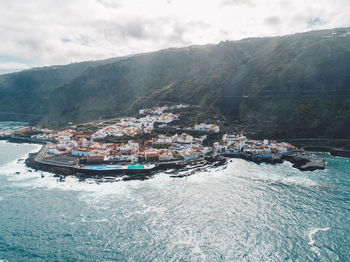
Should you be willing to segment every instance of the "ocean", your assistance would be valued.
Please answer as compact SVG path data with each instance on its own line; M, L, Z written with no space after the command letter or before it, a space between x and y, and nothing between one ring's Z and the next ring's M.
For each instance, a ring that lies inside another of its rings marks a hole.
M335 157L323 154L327 163L326 171L302 172L295 169L287 162L275 165L264 164L260 165L240 159L232 159L226 166L199 172L185 178L171 178L169 174L162 173L144 181L114 181L102 183L91 179L80 181L70 176L63 182L48 173L33 170L25 166L24 160L30 152L37 152L41 146L32 144L17 144L0 141L0 261L350 261L350 159Z

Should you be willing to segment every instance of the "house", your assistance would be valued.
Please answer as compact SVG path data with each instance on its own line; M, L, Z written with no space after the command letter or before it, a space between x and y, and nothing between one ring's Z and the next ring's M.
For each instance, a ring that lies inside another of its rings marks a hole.
M159 157L159 161L168 161L172 159L173 157L174 156L170 153L162 153L164 154L160 154Z
M146 162L155 162L159 161L159 153L157 152L146 152L145 154L145 158Z
M93 154L88 150L89 149L84 148L73 148L71 151L72 155L75 156L89 156Z
M200 123L202 124L195 125L194 128L195 131L210 132L219 133L220 131L220 130L219 126L218 126L214 124L210 124Z
M186 162L187 161L192 160L200 157L201 156L200 153L196 152L181 152L180 154Z
M87 163L91 164L92 163L103 163L104 161L104 155L90 155L92 156L87 156Z
M168 137L164 135L159 135L157 141L156 139L155 144L171 144L172 142L172 141L171 137Z

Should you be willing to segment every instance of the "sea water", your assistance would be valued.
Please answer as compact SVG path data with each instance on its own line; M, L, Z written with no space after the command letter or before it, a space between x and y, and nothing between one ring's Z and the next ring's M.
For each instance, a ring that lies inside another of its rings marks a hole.
M231 159L227 166L199 172L184 178L170 178L171 174L159 174L145 181L117 181L104 183L89 179L81 182L72 176L61 182L51 174L27 168L23 161L29 153L40 150L41 145L8 143L0 140L0 261L350 261L350 159L323 155L328 163L325 171L301 172L295 169L287 162L275 165L259 165L239 159Z

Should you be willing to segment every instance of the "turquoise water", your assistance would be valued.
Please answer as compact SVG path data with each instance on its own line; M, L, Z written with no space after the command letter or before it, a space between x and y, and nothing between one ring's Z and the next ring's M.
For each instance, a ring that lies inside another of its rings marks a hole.
M144 166L128 166L128 169L144 169Z
M61 182L47 173L26 168L22 160L28 152L39 150L40 145L12 144L0 141L0 260L9 261L349 261L350 245L350 159L330 157L326 155L327 167L326 171L301 172L291 167L289 163L277 165L258 165L235 158L227 166L201 172L185 178L171 178L169 174L159 174L150 180L102 183L91 180L81 181L71 177Z

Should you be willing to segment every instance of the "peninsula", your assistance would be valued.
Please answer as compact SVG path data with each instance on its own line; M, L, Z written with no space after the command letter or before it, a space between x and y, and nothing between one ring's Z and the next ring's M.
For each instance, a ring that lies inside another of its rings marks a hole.
M10 130L0 133L1 138L16 142L29 142L45 144L39 152L31 155L25 162L29 167L54 173L60 175L76 175L80 177L88 176L111 175L129 176L135 178L144 178L160 171L192 169L196 167L216 166L225 164L228 158L241 158L258 163L281 163L289 160L295 168L304 171L311 171L325 168L324 160L311 153L298 148L288 143L265 139L261 140L248 139L244 134L223 134L218 123L201 123L191 126L183 126L177 125L183 112L191 110L191 106L182 104L176 105L167 105L139 110L139 116L95 121L82 125L71 125L68 129L56 130L40 127L24 127L20 129Z

